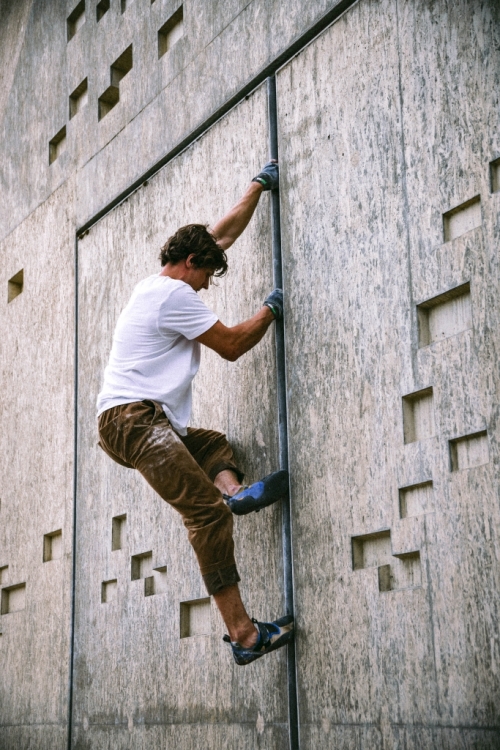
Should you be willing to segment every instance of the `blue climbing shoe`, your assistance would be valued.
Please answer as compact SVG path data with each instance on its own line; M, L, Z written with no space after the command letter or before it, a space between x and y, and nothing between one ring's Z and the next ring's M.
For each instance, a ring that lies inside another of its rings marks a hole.
M282 499L288 498L289 488L289 476L287 471L282 470L271 473L261 480L247 487L242 488L239 492L232 496L222 495L230 509L235 515L244 515L254 511L256 512Z
M230 643L236 664L241 665L245 665L287 644L293 640L294 634L294 619L292 615L287 615L273 622L259 622L252 618L259 632L257 643L251 648L242 647L236 642L231 642L230 637L224 634L223 641Z

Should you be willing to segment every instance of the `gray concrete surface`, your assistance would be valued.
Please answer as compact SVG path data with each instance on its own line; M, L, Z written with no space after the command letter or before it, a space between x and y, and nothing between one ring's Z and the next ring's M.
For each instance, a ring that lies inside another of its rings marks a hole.
M235 666L222 639L224 627L213 604L207 625L210 634L180 639L180 603L207 596L181 520L134 472L113 464L96 445L94 407L117 316L138 280L159 270L158 249L180 223L198 221L213 223L235 202L266 155L267 119L265 88L260 89L231 113L196 144L159 173L148 185L93 227L79 244L79 356L82 364L79 393L79 439L77 519L77 584L75 738L82 746L107 747L109 724L123 724L124 740L118 731L114 747L147 746L148 731L155 731L156 742L173 744L181 725L184 747L199 747L200 733L217 724L217 734L240 747L287 747L285 653L244 670ZM206 352L195 390L194 424L224 431L236 449L239 461L251 481L270 472L277 462L275 370L271 335L238 364L227 363L211 352ZM250 229L229 252L230 273L203 295L224 322L230 325L254 313L272 286L268 196L264 196ZM250 612L261 619L280 617L283 608L279 507L236 520L237 557L242 579L242 592ZM166 592L144 597L144 580L130 580L130 556L149 551L153 552L153 567L167 565ZM111 551L111 518L127 514L127 539L121 551ZM117 579L116 599L101 604L101 582ZM224 153L237 153L237 177L228 181Z
M278 76L282 173L282 198L287 306L290 450L292 465L296 597L299 621L298 663L302 736L305 747L496 747L499 741L498 626L498 331L491 318L498 307L498 195L490 195L489 164L500 148L494 122L498 108L498 18L491 5L410 3L360 3L287 66ZM428 346L419 347L416 305L469 281L472 325ZM443 214L476 195L481 195L482 225L444 243ZM450 471L449 439L486 430L487 442L468 470ZM431 481L430 503L415 516L401 517L398 489ZM405 441L402 397L431 387L432 395L408 400L413 425ZM365 547L366 564L352 565L356 544ZM392 580L380 586L389 564ZM432 731L417 730L416 723L432 727ZM378 538L362 539L387 528Z
M495 750L500 742L499 696L498 311L500 16L494 1L360 0L277 74L285 286L289 423L301 750L393 748ZM73 552L76 556L72 747L76 750L107 748L256 748L282 750L288 747L285 653L280 653L243 670L234 667L220 638L224 627L213 605L204 603L205 593L180 521L135 473L112 464L96 446L94 407L117 316L137 280L158 269L157 250L171 231L188 220L213 222L230 206L267 155L267 103L262 86L79 240L77 527L73 550L75 231L222 105L336 3L326 0L303 2L184 2L183 37L159 59L157 31L180 6L172 0L129 0L124 14L117 0L97 22L95 2L86 0L85 21L68 42L66 21L77 0L0 0L0 253L4 300L0 308L1 451L0 522L0 750L67 748ZM193 423L226 431L250 480L270 471L278 463L274 344L271 336L234 365L206 351L195 387ZM252 312L271 286L269 199L265 195L249 231L231 250L231 273L204 296L225 323L234 324ZM282 613L281 511L273 508L235 522L244 595L252 614L262 618ZM110 67L131 43L133 66L119 83L119 103L98 122L98 98L110 84ZM69 95L87 78L87 103L70 118ZM49 165L49 143L65 126L66 135Z

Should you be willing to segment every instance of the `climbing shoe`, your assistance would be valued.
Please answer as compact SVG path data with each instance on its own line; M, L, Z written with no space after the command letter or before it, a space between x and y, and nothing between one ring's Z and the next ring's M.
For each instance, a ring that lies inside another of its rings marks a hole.
M294 638L294 619L292 615L287 615L273 622L259 622L252 618L252 621L256 626L259 633L257 641L253 647L247 648L241 646L236 642L231 642L229 635L224 635L223 640L231 645L234 659L237 665L245 665L289 643Z
M243 488L233 496L223 495L223 497L230 509L236 515L244 515L261 509L270 505L277 501L288 497L289 487L288 471L281 470L272 473L261 480L249 486Z

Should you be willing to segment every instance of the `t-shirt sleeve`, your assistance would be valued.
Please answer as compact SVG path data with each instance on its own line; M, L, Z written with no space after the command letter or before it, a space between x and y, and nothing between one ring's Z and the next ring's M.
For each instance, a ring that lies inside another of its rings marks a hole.
M209 329L217 322L218 318L203 302L195 291L189 285L185 284L173 291L160 307L158 318L158 330L165 335L174 332L181 334L189 340L195 339Z

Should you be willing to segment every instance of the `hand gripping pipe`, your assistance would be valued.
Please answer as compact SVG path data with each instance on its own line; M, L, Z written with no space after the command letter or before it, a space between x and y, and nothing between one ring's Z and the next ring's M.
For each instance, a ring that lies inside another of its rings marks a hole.
M275 330L277 370L278 416L279 424L279 457L280 469L289 470L288 453L287 406L286 379L286 363L284 329L284 320L276 321ZM282 531L285 609L287 614L294 614L294 598L293 575L291 521L290 502L282 502ZM299 750L298 710L295 643L293 642L287 646L288 709L290 750ZM272 246L274 287L283 289L283 273L281 247L280 210L279 190L272 190L271 197ZM268 115L269 119L269 147L271 159L278 159L278 137L276 79L274 75L267 78Z

